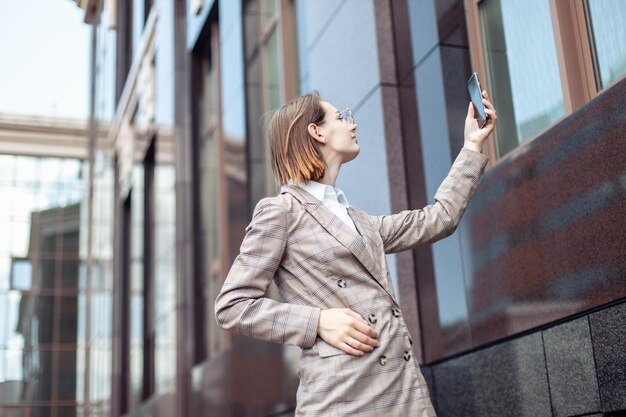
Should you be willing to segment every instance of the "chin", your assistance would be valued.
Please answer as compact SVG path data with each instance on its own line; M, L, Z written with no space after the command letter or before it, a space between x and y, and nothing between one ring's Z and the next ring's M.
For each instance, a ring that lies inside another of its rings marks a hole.
M357 157L360 152L360 149L357 144L356 150L353 151L345 154L344 164L345 162L349 162L353 160Z

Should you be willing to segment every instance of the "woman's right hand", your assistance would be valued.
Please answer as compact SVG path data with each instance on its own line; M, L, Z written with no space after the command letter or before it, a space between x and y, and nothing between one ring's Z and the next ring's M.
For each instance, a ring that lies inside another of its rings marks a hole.
M368 324L359 314L347 308L334 308L321 311L318 327L318 335L325 341L333 346L342 350L349 354L360 356L367 352L372 351L375 347L379 346L378 338L378 334L375 329Z

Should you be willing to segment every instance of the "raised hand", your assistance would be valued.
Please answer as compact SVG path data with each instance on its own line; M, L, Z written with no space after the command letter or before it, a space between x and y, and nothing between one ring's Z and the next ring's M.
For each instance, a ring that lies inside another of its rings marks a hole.
M497 119L497 113L490 101L487 91L483 90L482 94L485 107L485 111L489 118L486 124L481 129L476 118L476 111L472 103L470 102L468 107L468 111L465 122L464 141L465 139L464 147L472 149L480 153L483 145L487 138L494 130Z

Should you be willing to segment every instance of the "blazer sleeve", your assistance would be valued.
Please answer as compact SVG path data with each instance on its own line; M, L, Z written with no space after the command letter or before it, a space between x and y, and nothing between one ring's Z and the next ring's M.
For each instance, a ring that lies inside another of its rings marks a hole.
M382 239L385 253L392 253L414 248L427 243L432 243L450 235L455 231L483 172L488 160L484 155L463 147L451 168L450 172L438 189L434 198L436 202L421 209L403 211L397 214L378 216L371 216L374 227L378 229Z
M316 339L319 319L321 311L319 307L279 302L265 296L266 292L280 265L287 239L287 230L285 209L268 198L260 201L255 209L252 221L248 227L238 255L235 260L215 301L215 314L217 322L221 328L233 331L238 334L277 343L295 345L305 348L312 347Z

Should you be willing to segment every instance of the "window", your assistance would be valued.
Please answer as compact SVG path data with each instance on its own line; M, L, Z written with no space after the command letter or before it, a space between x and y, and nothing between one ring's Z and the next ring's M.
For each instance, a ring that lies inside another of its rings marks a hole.
M144 0L144 25L147 20L151 10L153 6L154 0Z
M200 226L200 233L196 234L195 326L195 361L199 362L218 353L222 347L222 332L213 319L214 299L220 289L227 269L226 260L228 242L226 192L224 145L220 122L220 54L219 31L217 20L214 16L210 21L208 35L204 43L204 50L198 52L194 57L193 78L195 86L194 111L194 137L196 176L196 217Z
M133 1L122 1L116 3L116 27L117 31L116 46L117 59L116 78L116 102L118 102L121 96L132 62L133 50L132 52L133 40Z
M15 258L12 260L11 281L11 289L20 290L25 291L31 289L32 283L32 266L31 261L27 258Z
M494 159L501 157L551 126L562 117L575 111L597 95L601 90L624 76L626 69L626 34L623 23L626 18L626 3L619 0L582 0L578 1L532 0L521 2L513 0L465 0L473 69L479 73L499 113L499 120L492 143L486 144L487 152Z
M552 25L550 14L549 0L531 0L523 2L512 0L489 0L481 2L479 8L483 46L485 52L486 78L487 84L482 87L488 89L499 113L495 145L496 152L500 157L552 124L564 114L563 98Z
M598 90L603 89L623 76L626 72L626 4L621 0L587 0L588 23L592 40L592 50Z
M265 142L265 129L274 112L284 103L298 94L295 45L296 33L294 26L295 18L295 8L292 1L264 0L244 0L244 30L248 127L251 201L253 205L263 197L276 194L277 190L270 164L269 148Z

